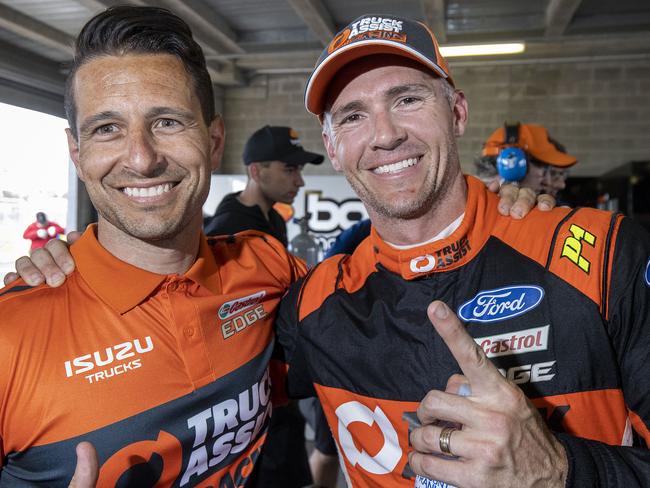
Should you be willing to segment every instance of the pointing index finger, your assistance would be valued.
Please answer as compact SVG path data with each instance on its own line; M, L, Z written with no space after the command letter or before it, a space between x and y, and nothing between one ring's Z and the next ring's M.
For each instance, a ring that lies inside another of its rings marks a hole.
M436 330L442 338L470 383L474 394L489 385L504 379L482 350L468 333L462 323L446 304L440 301L434 301L429 306L427 310L428 317Z

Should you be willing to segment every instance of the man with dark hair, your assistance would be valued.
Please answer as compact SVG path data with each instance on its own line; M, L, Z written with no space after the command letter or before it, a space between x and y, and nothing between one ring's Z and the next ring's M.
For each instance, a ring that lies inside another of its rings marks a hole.
M224 139L223 122L212 110L211 87L202 52L184 22L166 10L156 8L115 7L97 15L83 28L77 40L75 66L68 82L66 105L71 129L67 131L70 155L100 217L71 248L78 268L60 288L32 287L19 283L0 291L0 418L0 478L2 486L65 486L75 467L75 445L88 440L98 449L100 486L238 486L252 481L250 477L264 440L271 409L271 359L273 352L273 320L281 295L305 269L276 239L253 232L230 239L207 239L202 234L202 206L208 194L211 173L221 161ZM87 444L80 444L80 460L90 459Z
M175 56L182 64L192 83L192 86L199 101L204 123L209 124L215 119L214 98L211 79L207 69L202 49L194 40L187 24L180 18L163 9L155 9L113 8L91 19L76 39L74 61L66 81L64 105L70 130L73 136L77 139L78 131L76 117L75 86L74 82L76 73L82 66L98 57L107 56L122 56L126 54L167 54Z
M255 229L273 236L287 246L287 233L285 221L273 207L276 202L291 204L300 188L305 185L301 173L305 163L318 165L323 162L324 156L303 150L297 131L289 127L271 126L267 125L254 132L246 142L242 155L248 178L246 186L243 191L226 195L219 205L214 216L205 225L204 231L208 235L218 235L233 234L246 230Z

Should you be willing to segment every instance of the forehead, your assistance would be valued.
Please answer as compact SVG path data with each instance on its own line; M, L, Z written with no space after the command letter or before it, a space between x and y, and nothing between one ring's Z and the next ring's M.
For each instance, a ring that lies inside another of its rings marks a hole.
M331 107L339 101L341 96L350 97L362 96L369 93L369 89L377 90L388 89L395 85L401 85L417 83L435 84L439 77L433 74L431 70L423 65L405 57L393 55L374 55L356 60L342 68L335 76L327 89L326 106Z
M125 103L134 101L164 103L182 103L189 104L198 103L191 80L181 61L173 55L163 54L129 54L118 56L103 56L90 60L80 67L75 76L74 89L75 102L80 113L87 108L101 106L101 110L115 110Z

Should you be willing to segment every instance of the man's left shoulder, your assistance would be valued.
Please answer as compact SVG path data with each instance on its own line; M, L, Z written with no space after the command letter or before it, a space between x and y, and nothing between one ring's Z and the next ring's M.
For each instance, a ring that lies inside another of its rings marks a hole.
M607 302L607 291L611 277L612 265L618 242L620 242L619 235L623 221L623 215L591 208L576 208L569 211L553 227L549 227L547 231L552 237L545 266L549 271L580 290L601 307Z
M607 272L621 225L622 215L591 208L572 208L561 207L548 212L542 212L536 209L532 210L529 215L520 220L499 216L491 234L509 246L584 292L597 302L600 298L602 275Z

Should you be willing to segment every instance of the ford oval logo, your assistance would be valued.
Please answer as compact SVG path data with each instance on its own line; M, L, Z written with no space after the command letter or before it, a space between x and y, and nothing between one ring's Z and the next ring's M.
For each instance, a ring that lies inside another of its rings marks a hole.
M645 279L647 286L650 286L650 258L649 260L646 267L645 275Z
M526 285L520 286L511 286L493 290L481 291L471 300L463 304L458 310L458 314L464 321L487 322L492 322L504 320L526 313L536 307L541 301L544 295L544 291L540 286Z

